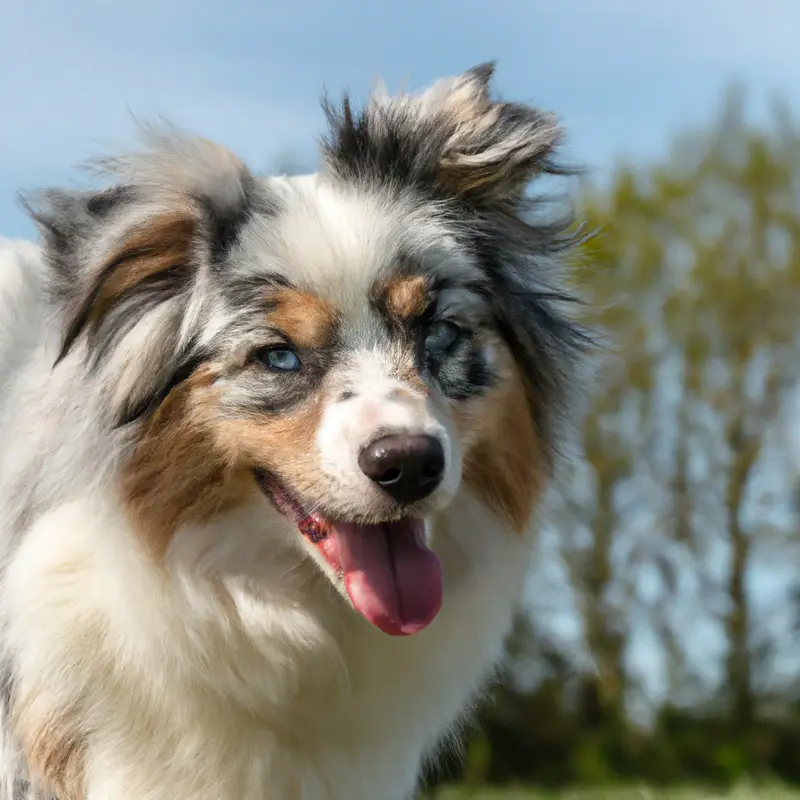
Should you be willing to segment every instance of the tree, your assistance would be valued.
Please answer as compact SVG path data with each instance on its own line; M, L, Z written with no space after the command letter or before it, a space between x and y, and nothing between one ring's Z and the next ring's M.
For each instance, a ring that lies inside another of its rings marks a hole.
M536 573L561 582L553 591L579 618L580 648L554 642L551 650L570 666L560 674L579 674L582 688L569 694L565 680L548 682L545 670L533 688L506 690L501 727L490 714L492 761L504 758L496 749L544 742L558 708L559 728L574 739L559 745L563 776L575 776L575 757L588 742L616 769L635 769L645 750L653 773L689 769L716 777L766 765L787 734L781 726L800 681L800 656L796 653L796 579L800 541L796 498L798 478L796 402L800 375L800 131L779 106L767 126L749 124L741 91L731 90L714 125L682 136L663 162L642 169L618 169L609 188L586 190L581 202L598 235L587 242L578 259L577 286L587 298L587 321L603 326L610 344L580 436L582 455L555 498L552 530L544 531L554 546L542 552ZM533 630L540 639L549 614L532 604ZM689 742L704 741L708 756L692 754ZM655 717L640 714L642 698L649 698ZM670 706L659 717L657 688ZM643 732L643 720L664 728Z

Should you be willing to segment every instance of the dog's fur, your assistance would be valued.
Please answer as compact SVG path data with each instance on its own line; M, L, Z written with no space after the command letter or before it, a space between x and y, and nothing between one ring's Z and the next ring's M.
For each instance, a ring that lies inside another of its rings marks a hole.
M560 254L572 242L572 220L537 221L524 192L532 177L550 171L560 131L552 115L490 97L491 66L481 66L412 96L376 90L363 110L326 108L330 126L318 175L261 179L221 146L163 129L146 130L146 147L100 163L112 185L101 192L46 191L27 201L41 233L41 246L7 242L0 254L0 578L3 797L105 800L260 800L270 798L399 800L413 795L423 759L451 730L482 686L498 656L527 570L534 516L568 426L585 334L566 317L559 281ZM355 611L336 571L258 487L265 470L308 508L321 508L332 518L371 520L424 517L428 542L442 563L445 590L441 610L429 627L410 637L388 637ZM441 441L446 457L445 479L433 495L409 508L392 505L356 468L357 451L378 435L398 431L425 433ZM303 370L289 375L270 373L257 356L278 337L301 353ZM419 344L439 318L456 321L462 336L448 352L431 354Z

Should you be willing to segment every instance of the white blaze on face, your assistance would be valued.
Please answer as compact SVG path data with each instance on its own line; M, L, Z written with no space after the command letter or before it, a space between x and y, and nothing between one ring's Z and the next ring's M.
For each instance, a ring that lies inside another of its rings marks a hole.
M445 474L441 485L431 496L438 507L454 495L460 481L460 455L446 416L437 406L433 395L423 386L396 378L397 360L388 346L352 350L342 368L332 378L333 393L326 403L318 433L321 468L334 483L340 500L354 509L368 510L375 501L382 502L381 489L360 470L359 457L363 449L378 439L395 433L435 437L441 443L445 457ZM354 608L377 628L390 635L411 635L428 626L437 615L443 599L442 567L427 538L424 520L411 517L390 522L367 524L337 519L328 525L329 535L317 548L316 558L349 598Z
M461 457L450 422L433 395L419 386L392 376L394 360L391 353L379 347L352 352L347 365L337 376L335 395L326 403L318 433L318 443L322 468L356 504L364 499L364 493L375 489L359 469L358 458L362 449L380 437L395 434L429 435L441 441L445 453L446 471L439 492L448 496L454 493L460 479Z

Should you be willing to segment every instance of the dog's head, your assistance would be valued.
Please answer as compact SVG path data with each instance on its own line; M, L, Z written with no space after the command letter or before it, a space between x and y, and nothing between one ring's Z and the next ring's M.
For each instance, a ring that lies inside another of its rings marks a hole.
M442 574L423 524L465 487L520 532L525 527L552 463L571 365L582 335L560 314L552 267L569 238L568 222L538 223L526 218L525 187L536 174L547 170L560 133L553 117L526 106L496 101L489 94L490 67L482 66L416 95L373 94L363 111L327 108L330 126L319 174L298 178L257 178L232 154L209 142L151 130L146 151L103 163L117 183L101 193L47 193L33 212L42 232L66 329L59 361L84 362L108 413L108 424L124 431L127 448L121 472L121 492L134 525L156 553L166 551L176 530L264 494L289 523L285 528L367 619L389 634L411 634L431 622L442 599Z

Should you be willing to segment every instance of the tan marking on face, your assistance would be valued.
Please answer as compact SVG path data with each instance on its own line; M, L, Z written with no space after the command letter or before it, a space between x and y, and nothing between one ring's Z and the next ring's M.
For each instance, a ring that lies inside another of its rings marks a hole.
M403 322L408 322L424 314L429 302L426 279L422 276L416 275L405 275L389 281L379 281L373 288L373 300L395 318ZM430 395L430 388L424 381L419 372L414 345L410 343L398 358L391 375L405 382L408 386L407 395L412 398L415 392ZM405 390L399 389L400 394Z
M424 312L427 304L426 289L426 282L423 276L404 276L389 283L384 292L384 300L387 310L400 319L406 319L419 316Z
M307 495L316 492L322 479L315 456L317 430L321 421L324 404L322 393L317 393L309 397L298 409L271 416L254 416L247 418L225 420L221 423L220 434L229 445L239 453L249 469L257 468L269 470L294 491Z
M163 214L147 222L126 239L123 245L109 260L109 266L113 261L113 268L102 284L92 307L91 319L95 320L103 316L125 292L145 280L187 266L190 260L192 243L196 232L197 221L190 212L181 210Z
M542 493L547 475L547 460L530 412L525 382L516 366L509 365L509 376L486 399L478 415L455 414L457 426L463 429L467 426L478 425L477 437L464 457L464 481L473 493L487 505L508 519L516 531L522 533L529 522L535 505Z
M329 342L336 324L336 310L327 302L313 294L293 289L287 289L277 293L269 299L276 307L269 314L269 323L279 328L300 348L313 348L322 346Z
M40 696L30 699L17 701L14 710L14 723L33 779L39 784L54 792L64 800L83 800L85 793L84 769L86 746L83 736L76 731L77 727L68 714L46 713Z
M148 422L122 475L122 491L126 507L134 524L134 528L154 555L161 556L167 549L174 533L184 522L204 520L245 500L252 489L252 480L233 449L220 442L213 414L213 395L206 391L214 378L209 368L200 368L195 374L171 392Z
M274 415L255 414L244 418L225 418L218 410L213 370L206 365L170 393L146 424L122 476L122 494L135 530L155 557L163 557L177 529L185 523L202 521L251 499L258 491L252 473L253 468L269 469L293 485L297 483L313 488L315 480L310 455L321 413L321 404L311 397L297 410ZM336 322L336 313L332 306L311 294L292 289L279 292L271 298L275 309L269 314L269 322L282 330L299 348L319 347L330 341Z
M253 478L253 468L267 469L294 488L310 493L319 486L320 477L314 457L315 439L323 408L322 395L314 395L295 411L288 411L274 416L255 414L249 417L226 418L215 412L216 395L212 387L213 374L208 367L201 369L171 393L148 422L123 473L122 490L126 508L132 520L134 529L154 557L162 558L179 526L189 522L202 522L221 512L252 500L260 492Z

